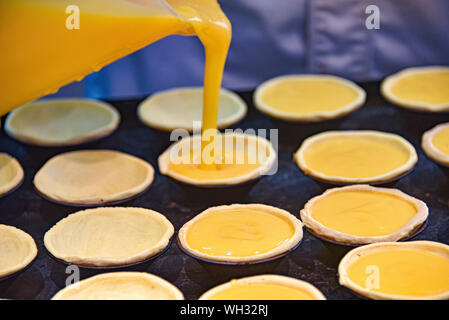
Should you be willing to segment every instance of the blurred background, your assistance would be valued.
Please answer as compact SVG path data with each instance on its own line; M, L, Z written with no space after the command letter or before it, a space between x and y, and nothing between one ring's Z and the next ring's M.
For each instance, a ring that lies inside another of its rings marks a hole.
M220 4L233 25L233 37L222 86L237 91L253 90L260 83L277 75L296 73L326 73L338 75L359 82L375 81L406 67L425 65L449 65L449 0L312 0L219 0ZM201 43L194 37L170 36L89 76L82 83L75 83L63 88L54 96L61 97L82 96L103 99L121 99L146 96L156 91L179 86L202 86L204 66L204 55ZM365 23L370 14L366 14L366 8L371 5L377 6L380 12L380 29L367 29Z

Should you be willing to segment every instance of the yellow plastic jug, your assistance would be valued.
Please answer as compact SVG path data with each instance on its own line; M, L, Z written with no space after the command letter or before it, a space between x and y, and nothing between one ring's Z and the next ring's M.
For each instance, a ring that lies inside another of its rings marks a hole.
M222 74L231 38L231 25L215 0L28 0L0 0L0 116L14 108L54 92L64 85L81 80L87 75L118 59L138 50L168 35L176 34L187 35L197 35L204 44L206 56L204 108L203 129L216 128L219 90L221 85Z

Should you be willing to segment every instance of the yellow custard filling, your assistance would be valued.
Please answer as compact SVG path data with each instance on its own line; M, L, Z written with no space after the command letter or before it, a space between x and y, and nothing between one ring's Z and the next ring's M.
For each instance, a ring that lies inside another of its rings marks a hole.
M322 198L313 205L312 216L318 222L327 227L346 234L364 237L372 237L388 235L394 233L406 224L417 212L416 207L410 202L395 195L386 193L356 190L332 193Z
M364 137L351 136L339 136L320 140L314 143L305 152L304 156L307 166L311 169L326 175L350 178L367 178L382 175L390 172L404 165L409 159L409 154L405 149L391 143L387 140L383 141L379 139L372 139Z
M261 96L262 102L275 109L285 112L297 114L308 114L321 111L334 111L342 108L355 101L359 94L352 88L336 81L320 79L285 79L265 89Z
M434 136L432 140L432 144L441 152L445 154L449 155L449 127L438 131Z
M309 293L301 289L273 283L260 283L240 284L235 280L231 282L229 287L216 293L211 295L207 300L315 300L315 298Z
M416 73L402 77L395 82L391 87L391 92L398 98L411 102L422 102L437 105L449 103L449 71L441 70L440 71Z
M285 217L270 213L253 209L245 208L247 209L231 209L214 212L207 215L195 222L188 230L186 234L186 240L189 247L202 253L213 256L242 257L253 256L268 252L280 246L286 242L294 235L295 229L292 223Z
M260 164L255 157L253 157L242 151L231 149L223 152L223 156L212 164L208 165L202 163L199 153L193 152L187 157L176 159L176 162L170 162L169 169L174 172L181 175L195 180L208 181L232 178L243 176L252 172L260 167Z
M437 254L417 249L384 249L379 251L368 253L358 258L348 268L348 275L351 280L361 287L382 293L418 297L432 296L440 294L449 290L449 259ZM372 285L376 283L371 281L372 277L377 275L373 273L377 273L379 282L378 286Z

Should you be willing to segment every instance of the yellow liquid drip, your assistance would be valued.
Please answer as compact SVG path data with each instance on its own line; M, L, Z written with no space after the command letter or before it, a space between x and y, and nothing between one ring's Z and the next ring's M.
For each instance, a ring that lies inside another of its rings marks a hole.
M277 284L269 283L240 284L232 282L230 288L224 290L212 295L208 300L315 300L314 297L307 292L300 289Z
M294 234L294 226L286 218L265 212L251 209L228 209L208 215L194 223L188 230L186 239L189 247L209 255L216 256L244 257L257 255L268 252L278 247L290 239Z
M352 88L335 81L325 80L318 80L306 79L302 80L294 79L286 79L266 89L261 98L264 103L278 110L294 114L308 114L323 111L334 111L342 108L355 101L357 97L357 92Z
M365 178L372 177L388 173L402 166L408 161L409 157L408 153L403 149L388 142L384 142L377 140L366 139L357 137L336 137L315 142L305 153L305 162L311 169L329 176L334 176L352 178Z
M411 102L421 102L436 105L449 103L449 71L439 71L437 72L430 72L418 73L403 77L393 84L391 88L392 93L399 98Z
M340 232L357 236L368 237L382 236L391 234L403 227L417 212L415 206L411 203L394 195L384 193L364 191L343 191L328 195L315 203L312 210L312 217L325 226Z
M449 290L449 259L436 254L416 249L385 249L378 252L369 253L359 258L352 264L348 267L348 275L350 279L360 286L366 288L367 280L370 274L367 270L367 266L376 266L379 271L379 289L372 288L371 290L384 293L408 296L425 297L440 294Z
M449 155L449 128L445 128L436 133L433 138L432 142L435 147L440 151L445 154Z

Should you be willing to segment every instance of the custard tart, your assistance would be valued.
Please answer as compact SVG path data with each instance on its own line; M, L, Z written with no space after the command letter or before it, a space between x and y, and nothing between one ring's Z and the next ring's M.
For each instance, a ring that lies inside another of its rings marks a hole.
M449 123L444 123L436 126L429 131L425 132L422 138L422 147L427 156L428 156L435 161L443 165L448 166L449 164Z
M356 245L377 242L387 242L396 241L406 238L424 224L428 216L428 208L424 202L395 189L373 187L368 185L354 185L339 188L329 189L324 193L308 201L301 213L301 219L307 229L325 239L343 244Z
M198 300L326 300L325 296L315 287L309 283L304 281L289 277L277 275L260 275L231 281L213 288L203 294Z
M417 162L418 158L414 147L405 139L395 134L376 131L360 130L356 131L330 131L317 134L306 139L295 154L294 159L299 167L304 173L322 181L340 184L363 183L384 183L397 179L411 170Z
M381 88L382 93L386 99L395 104L402 107L417 110L432 112L445 112L449 111L449 67L439 66L420 67L410 68L403 70L398 73L386 78L383 82Z
M241 264L257 262L282 256L295 248L303 238L302 224L298 219L285 210L261 204L233 204L235 205L213 207L204 211L185 224L178 233L178 239L182 249L187 253L197 258L213 262L220 262Z
M288 75L274 78L265 82L258 87L254 95L254 104L260 111L276 118L291 121L309 122L326 120L340 117L352 112L363 105L366 98L366 94L364 90L353 82L339 77L328 75Z
M410 242L396 242L376 243L356 248L347 253L340 263L338 270L341 284L362 296L373 299L416 300L424 300L449 299L449 246L441 243L429 241L414 241Z
M260 178L263 175L269 174L274 169L277 157L277 153L270 142L265 138L249 134L233 133L219 134L215 137L215 145L212 149L206 150L214 143L209 143L206 148L202 148L200 135L196 135L184 138L170 146L158 159L159 169L161 173L183 183L196 186L205 187L215 187L235 185L243 183ZM203 161L203 154L209 154L214 153L215 158L207 163Z

